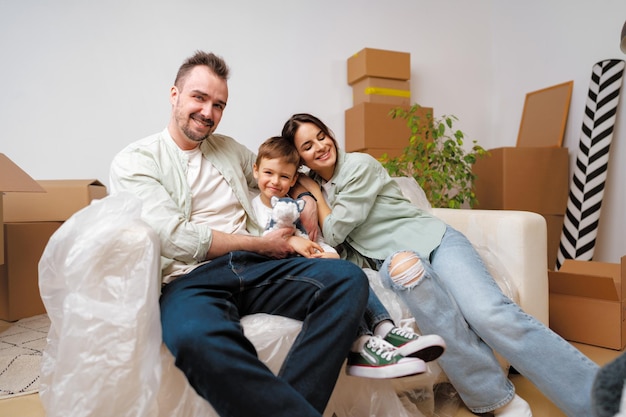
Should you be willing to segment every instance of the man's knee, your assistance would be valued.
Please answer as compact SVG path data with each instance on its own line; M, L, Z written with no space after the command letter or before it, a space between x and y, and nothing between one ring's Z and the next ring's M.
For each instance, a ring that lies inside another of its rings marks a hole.
M396 253L392 258L389 264L389 275L394 283L407 287L413 286L425 275L425 270L422 262L415 252L405 251Z

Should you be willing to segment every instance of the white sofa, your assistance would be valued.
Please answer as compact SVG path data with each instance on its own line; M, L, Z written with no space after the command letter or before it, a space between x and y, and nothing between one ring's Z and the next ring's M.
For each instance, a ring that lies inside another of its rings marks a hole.
M70 218L51 239L40 261L40 290L52 324L43 360L40 394L47 417L112 415L134 417L144 416L183 417L215 415L209 404L198 396L174 364L172 356L162 344L158 311L159 271L158 241L150 228L139 219L140 203L130 196L117 195L95 202ZM528 212L455 209L433 209L434 214L465 234L477 248L505 292L518 302L525 311L548 325L548 299L545 220L540 215ZM429 374L396 380L372 380L350 377L342 373L324 416L351 417L383 415L406 416L422 416L433 408L433 383L446 379L432 362ZM254 314L243 319L244 331L256 346L260 356L273 371L277 370L299 329L299 322L281 317ZM373 286L396 320L411 318L392 294L376 283L376 273L369 271ZM413 198L415 190L411 182L400 181L406 194Z

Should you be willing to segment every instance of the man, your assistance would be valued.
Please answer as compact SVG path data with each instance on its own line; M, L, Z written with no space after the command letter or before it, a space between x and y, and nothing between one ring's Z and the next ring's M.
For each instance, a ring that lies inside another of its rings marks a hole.
M330 396L340 369L354 339L368 296L367 279L360 269L345 261L295 257L289 242L292 229L279 229L262 237L249 200L248 187L255 185L252 171L255 155L232 138L215 133L228 100L228 66L215 54L198 51L183 63L170 90L171 116L167 128L161 132L129 145L114 158L111 168L111 192L129 191L143 199L142 217L160 236L163 286L160 302L163 339L192 386L223 416L321 416ZM260 312L290 317L303 321L302 329L276 377L258 358L254 347L244 336L240 322L242 316Z

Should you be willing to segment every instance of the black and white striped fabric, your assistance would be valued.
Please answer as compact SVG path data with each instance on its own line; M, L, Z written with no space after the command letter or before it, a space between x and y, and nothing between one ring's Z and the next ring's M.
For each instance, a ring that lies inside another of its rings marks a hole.
M625 64L623 60L605 60L595 64L593 68L583 121L582 131L572 181L571 181L566 213L557 256L556 269L560 268L565 259L592 260L594 251L609 158L609 150L612 139Z

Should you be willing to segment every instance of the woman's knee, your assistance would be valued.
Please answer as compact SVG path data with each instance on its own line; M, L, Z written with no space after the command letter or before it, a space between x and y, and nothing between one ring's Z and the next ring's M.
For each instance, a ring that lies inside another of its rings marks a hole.
M388 265L388 272L391 279L394 283L409 288L415 286L424 275L426 271L422 262L418 255L414 252L408 251L402 251L393 255Z

